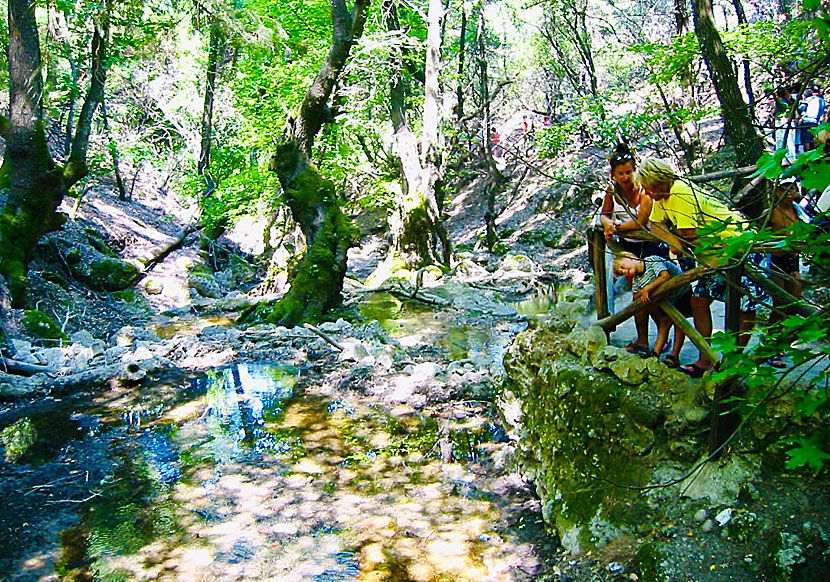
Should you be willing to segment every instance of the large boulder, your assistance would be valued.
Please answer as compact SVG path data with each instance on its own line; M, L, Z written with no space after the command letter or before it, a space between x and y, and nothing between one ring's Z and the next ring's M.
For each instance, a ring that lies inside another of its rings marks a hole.
M576 554L607 545L619 537L636 534L657 515L668 497L680 494L679 485L643 494L643 488L670 480L688 467L689 460L705 455L709 408L703 387L653 359L645 360L607 344L603 333L571 318L569 327L561 316L553 325L537 327L519 334L508 350L504 360L510 391L521 405L520 427L523 471L534 483L542 500L544 520L556 530L564 547ZM564 314L579 311L568 308Z

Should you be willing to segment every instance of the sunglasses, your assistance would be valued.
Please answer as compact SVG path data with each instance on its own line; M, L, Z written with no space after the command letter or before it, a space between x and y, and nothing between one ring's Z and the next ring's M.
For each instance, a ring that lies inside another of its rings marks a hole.
M619 154L615 154L611 159L612 164L629 161L634 161L634 155L630 153L621 153Z

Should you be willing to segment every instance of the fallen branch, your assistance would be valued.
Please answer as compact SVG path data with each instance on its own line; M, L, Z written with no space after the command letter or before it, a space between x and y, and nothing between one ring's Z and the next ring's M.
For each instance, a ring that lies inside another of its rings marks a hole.
M342 353L343 348L333 340L326 334L320 330L316 327L308 323L304 323L303 326L307 329L311 331L316 334L329 344Z
M151 257L143 261L144 269L144 273L148 272L156 265L161 262L170 254L181 247L188 236L194 232L202 230L204 226L200 224L190 224L183 230L175 240L162 246L153 249Z
M700 266L673 277L658 287L654 292L650 294L651 300L656 302L663 299L677 289L698 279L708 272L713 270L713 267ZM618 325L630 318L646 306L646 303L640 299L637 299L621 311L597 321L596 325L607 332L614 330Z
M752 173L757 170L757 166L748 166L729 170L698 175L688 175L686 176L689 181L696 183L705 183L718 180L744 176Z
M47 366L46 366L22 362L4 357L0 355L0 364L5 372L12 374L27 376L31 376L40 373L49 373L57 371Z

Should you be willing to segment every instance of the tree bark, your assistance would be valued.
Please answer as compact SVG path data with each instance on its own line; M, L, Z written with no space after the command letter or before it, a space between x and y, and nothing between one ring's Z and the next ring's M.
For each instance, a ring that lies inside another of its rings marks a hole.
M727 139L735 149L738 166L754 165L764 152L763 142L753 125L750 109L744 101L739 88L736 74L732 62L727 54L720 35L715 25L711 0L692 0L695 28L703 57L711 77L719 100L724 121L724 132ZM751 218L758 218L764 210L763 202L760 196L751 196L746 199L741 209Z
M429 0L427 45L425 69L425 96L423 112L423 135L420 149L423 153L423 159L419 156L419 142L409 127L406 112L406 89L403 76L404 54L398 53L393 58L393 75L390 88L390 108L394 132L395 152L401 162L402 191L396 202L396 208L390 222L392 237L390 253L379 271L392 271L400 268L417 269L436 263L448 264L451 250L450 241L441 219L437 192L441 190L442 180L440 168L441 158L438 147L439 101L439 78L441 35L441 23L444 11L442 0ZM384 5L384 19L387 31L402 34L394 0L385 0ZM440 238L442 253L438 253L436 247Z
M105 99L101 100L101 110L104 128L108 144L108 148L112 160L113 170L116 180L116 184L119 194L119 200L123 201L127 201L127 194L126 189L120 169L119 153L117 144L110 131Z
M224 48L224 36L221 26L217 21L211 25L210 33L206 79L201 126L201 146L197 169L198 175L202 177L204 182L203 195L209 195L216 188L210 172L210 161L212 137L212 128L213 108L216 80L221 53Z
M33 248L44 234L59 227L65 217L55 212L67 190L87 173L86 152L94 110L102 98L105 75L105 53L109 30L106 9L97 22L92 49L91 84L80 116L68 163L64 168L57 166L49 154L42 120L43 88L40 71L41 55L34 5L26 0L11 0L8 4L9 33L10 109L8 136L4 165L8 168L9 194L0 214L0 274L7 279L13 307L24 307L27 266Z
M464 93L464 69L466 54L466 40L467 14L465 6L462 3L461 10L461 20L459 38L459 49L457 83L457 95L456 120L459 125L463 117Z
M42 105L43 89L40 71L41 55L35 16L35 5L25 0L10 0L8 4L10 93L10 110L8 140L6 146L6 160L9 170L9 195L0 217L0 274L6 277L13 307L22 307L25 297L26 269L30 253L40 237L46 230L43 220L51 218L60 201L60 175L55 171L47 147L42 120Z
M356 230L341 209L338 194L333 183L322 177L310 163L313 142L324 121L330 118L327 103L338 77L346 63L355 40L362 35L369 0L356 0L352 11L348 10L345 0L330 0L333 32L333 39L328 55L293 119L289 123L271 161L271 169L277 173L288 206L306 238L308 249L298 266L297 273L287 294L276 304L258 308L251 315L279 325L292 326L318 319L339 302L346 270L347 252L356 240Z
M744 86L749 103L751 115L754 116L755 104L755 99L751 79L750 61L745 55L741 61L741 67L742 65ZM748 23L744 9L742 4L742 0L732 0L735 10L739 26L743 26Z
M486 187L487 199L487 209L485 213L485 239L488 250L492 252L497 241L497 235L495 221L495 194L500 190L503 178L495 162L493 149L495 144L491 138L493 131L491 124L489 80L485 39L486 24L483 10L479 10L476 41L478 50L479 92L482 105L483 149L487 166L489 179Z
M88 171L86 163L87 152L93 117L98 106L103 100L107 69L106 60L106 52L109 41L109 2L106 8L101 12L95 22L91 48L90 86L78 117L76 130L72 143L72 150L63 173L67 188L87 175Z

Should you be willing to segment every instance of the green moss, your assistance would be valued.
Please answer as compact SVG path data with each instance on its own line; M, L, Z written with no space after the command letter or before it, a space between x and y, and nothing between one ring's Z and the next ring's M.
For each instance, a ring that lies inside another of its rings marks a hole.
M60 329L53 319L46 314L38 310L26 310L23 315L22 322L25 329L34 336L43 339L69 339Z
M143 310L150 312L152 307L144 296L132 290L122 290L120 291L113 292L113 297L118 300Z
M81 252L77 249L72 249L65 257L68 264L73 265L78 265L81 261Z
M348 218L341 210L336 198L333 183L320 177L314 169L308 168L296 181L296 187L288 191L292 211L300 223L311 224L310 216L321 210L320 205L324 206L325 216L315 238L301 261L288 293L271 308L257 308L251 313L257 319L262 318L277 325L293 326L308 321L319 321L325 312L334 307L339 300L345 269L344 257L347 249L354 244L359 233Z
M25 299L27 269L26 268L27 257L26 252L28 241L29 221L27 213L22 213L18 215L13 214L13 209L7 206L0 215L0 274L5 275L9 284L9 289L14 307L22 307Z
M108 258L90 264L90 274L91 284L107 291L113 291L122 290L132 286L138 279L140 274L137 268L133 265L124 261Z
M35 442L37 438L37 432L32 421L28 418L24 418L17 421L0 432L0 439L5 447L5 458L7 462L12 463L16 462L25 455Z
M110 257L116 257L117 255L101 237L99 233L93 229L87 227L84 231L89 242L93 247L101 253Z
M510 386L523 403L523 427L540 463L537 481L546 503L546 518L563 534L567 534L585 550L602 541L591 530L591 524L607 522L610 529L634 531L643 520L648 520L649 510L631 491L607 485L609 481L626 485L642 485L647 483L650 469L649 460L641 455L655 437L649 429L625 415L632 393L613 376L593 370L569 356L562 336L540 328L527 333L524 349L512 350L504 362L512 379L521 373L525 379Z

